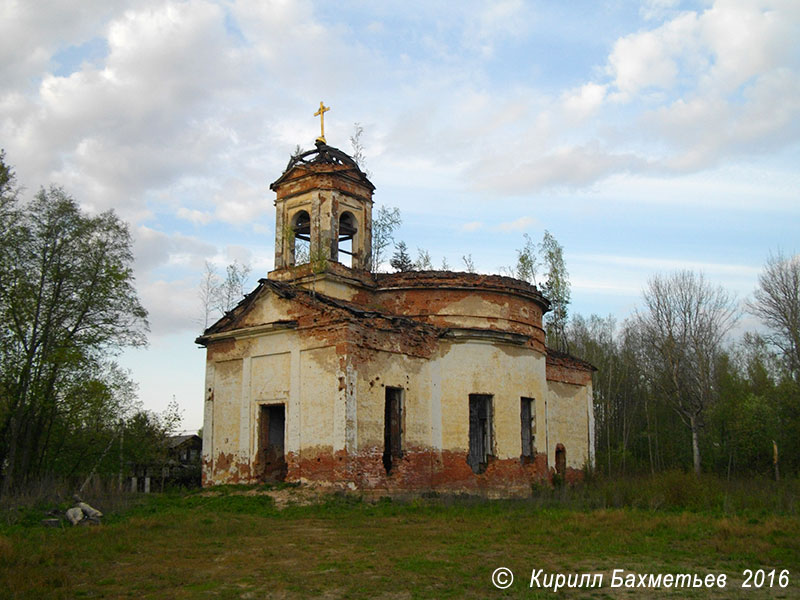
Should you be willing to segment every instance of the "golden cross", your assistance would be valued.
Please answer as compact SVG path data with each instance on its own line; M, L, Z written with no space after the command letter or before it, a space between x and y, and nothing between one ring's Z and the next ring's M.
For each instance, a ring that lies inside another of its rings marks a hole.
M326 143L324 132L324 113L330 110L330 107L325 107L321 100L319 109L314 113L314 116L320 116L321 122L320 120L321 128L321 135L316 140L321 142Z

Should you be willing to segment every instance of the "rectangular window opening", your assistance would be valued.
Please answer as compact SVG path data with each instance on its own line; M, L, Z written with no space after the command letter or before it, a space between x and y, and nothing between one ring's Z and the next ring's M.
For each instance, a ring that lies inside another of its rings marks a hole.
M492 396L484 394L469 394L469 444L468 463L475 474L482 473L486 470L489 460L493 453Z
M384 443L383 462L386 473L391 474L392 470L396 465L397 460L402 459L402 437L403 429L402 425L403 401L403 392L402 388L392 387L385 387L384 433Z
M520 403L521 435L521 459L524 464L533 461L536 453L535 448L535 431L536 427L535 412L535 399L521 396Z

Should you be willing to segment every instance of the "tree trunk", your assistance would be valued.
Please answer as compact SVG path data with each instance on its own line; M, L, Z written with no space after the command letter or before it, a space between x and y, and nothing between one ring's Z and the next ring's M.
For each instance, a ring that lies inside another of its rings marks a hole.
M14 482L16 475L15 469L17 458L17 441L19 437L19 417L16 412L11 416L10 428L10 432L7 439L8 446L8 450L4 459L5 468L3 474L2 486L0 488L0 497L7 496L13 488Z
M693 457L694 469L696 476L700 476L701 470L698 428L697 417L693 415L690 418L690 426L692 434L692 441Z
M652 443L652 438L650 418L650 414L648 408L648 401L646 395L645 397L644 404L647 432L648 452L650 465L651 475L655 475L655 467Z

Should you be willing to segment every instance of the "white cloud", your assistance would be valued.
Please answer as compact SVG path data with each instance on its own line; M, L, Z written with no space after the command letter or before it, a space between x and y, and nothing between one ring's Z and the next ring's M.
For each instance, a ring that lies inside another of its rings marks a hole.
M607 69L623 100L630 100L650 87L667 91L679 88L685 93L722 96L734 93L753 78L782 67L798 68L799 63L796 51L800 9L797 4L782 1L762 2L731 0L719 0L703 13L684 12L654 29L637 32L617 40L609 57Z
M51 67L51 59L55 52L71 45L81 44L93 37L112 16L129 4L129 0L83 0L77 3L68 3L50 0L31 2L23 0L5 0L0 7L0 81L4 82L0 95L13 89L29 91L37 85L43 73Z
M617 40L609 57L608 71L614 79L614 84L621 93L623 99L628 99L642 90L649 88L671 89L681 82L686 75L692 76L694 71L705 66L708 59L700 45L701 29L697 14L693 12L683 13L654 30L638 32Z
M576 188L586 186L613 173L641 170L647 165L642 158L632 153L620 154L594 143L587 146L568 146L554 149L552 152L523 161L503 170L496 168L497 163L486 163L476 174L475 184L481 189L510 194L520 194L528 190L536 190L552 186L562 186Z
M185 208L187 207L180 207L177 212L177 216L195 224L204 225L209 223L213 218L212 214L200 210Z
M608 55L606 70L610 82L590 81L561 93L557 99L536 98L512 123L526 133L510 136L502 125L485 135L484 150L464 172L478 189L519 195L549 187L579 188L592 185L614 174L635 173L668 176L695 172L715 167L728 157L755 157L793 145L800 137L800 4L781 1L763 2L719 0L705 11L671 12L669 3L650 4L671 17L656 26L619 38ZM491 119L487 109L479 112L485 122Z
M800 135L800 75L787 69L778 69L760 76L742 92L741 101L732 101L719 96L695 97L686 100L682 99L643 116L642 123L644 130L655 134L672 145L675 150L671 156L665 157L664 166L679 171L695 171L708 166L714 166L725 156L747 155L771 151L796 141Z
M204 261L218 252L216 246L208 242L193 237L178 233L170 235L146 226L138 226L134 232L134 253L137 273L145 277L155 268L175 261L175 257L182 256L189 256L193 265L199 272ZM180 262L186 262L185 258Z
M578 260L609 265L614 265L646 268L651 271L668 271L685 269L699 271L711 274L721 274L754 276L760 272L760 268L748 265L738 264L703 262L663 257L626 256L599 254L573 254L570 258Z
M464 45L477 49L481 56L488 58L494 54L494 47L498 40L506 40L510 37L520 36L525 32L528 21L525 14L527 7L521 0L500 0L495 2L481 3L478 14L467 20L464 30Z
M86 64L65 78L44 72L36 97L29 97L24 111L18 108L13 120L0 116L0 131L9 142L7 148L29 180L40 182L58 180L77 193L85 204L98 208L125 207L129 216L143 214L146 191L170 185L187 173L208 166L214 149L227 140L217 129L206 126L203 119L241 73L236 51L225 37L223 10L210 3L198 0L182 3L169 3L127 11L111 20L107 29L108 55L99 67ZM50 149L45 158L40 158L42 148Z
M461 225L459 229L460 231L469 233L477 231L482 228L483 228L484 224L479 221L472 221Z
M225 250L228 263L235 261L243 265L252 263L253 253L251 249L240 245L228 245Z
M567 92L563 96L563 103L565 110L577 119L583 119L595 113L601 106L606 96L607 86L594 83L586 83L578 89Z
M314 97L319 102L318 94L309 94L310 89L324 90L326 95L336 95L358 85L363 77L374 77L376 72L371 70L374 65L370 54L347 29L323 26L315 16L313 3L303 0L289 2L281 0L239 0L230 6L230 10L258 64L255 75L268 76L284 90L291 90L290 94L276 94L273 99L283 108L287 108L300 97L313 106ZM306 120L309 130L313 132L313 123ZM282 121L287 117L285 113L274 121Z
M538 220L528 216L524 216L512 221L498 224L494 229L503 232L510 232L525 231L538 224Z
M800 15L800 4L791 0L762 1L740 0L719 0L699 18L698 25L704 45L703 51L709 54L708 85L719 93L731 93L751 79L778 68L785 67L797 68L800 64L800 58L796 52L798 41L798 19Z
M649 20L662 18L666 15L670 14L680 5L680 0L645 0L640 8L640 13L644 19Z
M215 219L227 223L237 225L253 222L267 215L273 216L274 208L268 198L268 193L263 184L259 186L256 182L237 179L225 182L213 197L213 204L215 208Z
M19 81L0 94L0 134L22 177L33 182L61 181L92 208L123 207L128 218L143 219L154 193L172 203L177 216L199 225L219 220L237 224L260 218L265 194L259 175L279 171L294 144L316 136L316 122L309 116L323 91L336 110L329 123L332 140L346 140L351 121L371 117L372 165L388 164L400 173L404 163L413 163L420 178L432 181L447 170L447 181L488 183L495 191L517 193L552 186L582 187L623 172L680 173L714 164L721 156L749 154L781 147L798 138L798 3L721 0L703 11L679 11L671 0L652 0L641 10L660 15L650 28L617 39L606 60L606 77L588 79L565 90L542 91L521 76L509 85L495 87L483 61L471 52L478 46L494 47L500 40L524 40L539 17L527 4L514 0L486 5L473 3L448 11L431 6L416 6L430 27L404 14L403 26L441 47L441 54L408 64L379 46L379 41L394 32L386 24L398 17L390 8L376 8L364 27L372 31L372 41L356 36L344 21L320 20L315 3L241 0L223 6L209 0L155 1L120 12L119 5L76 12L54 11L79 32L48 45L20 41L51 56L55 47L105 35L109 54L97 65L85 64L67 77L54 76L43 61L25 68L39 76L37 95L27 95ZM16 3L17 22L41 33L26 36L37 40L55 32L57 19L46 21ZM186 181L211 174L214 180L187 189Z
M158 337L189 330L199 331L202 327L202 317L203 313L198 294L198 281L192 278L177 280L166 280L162 279L140 282L138 286L139 295L143 305L148 311L148 319L151 330L151 335Z

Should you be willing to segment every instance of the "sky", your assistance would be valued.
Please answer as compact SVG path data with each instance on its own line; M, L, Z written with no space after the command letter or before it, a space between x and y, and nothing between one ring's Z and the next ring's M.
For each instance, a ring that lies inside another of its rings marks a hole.
M463 256L470 254L478 271L495 273L514 264L526 232L536 241L548 229L563 246L572 287L571 313L626 318L635 307L650 276L690 268L746 301L756 287L758 273L771 252L800 252L800 3L796 0L502 1L418 2L223 0L86 0L70 2L0 0L0 144L29 196L42 186L60 185L90 213L112 209L129 224L134 238L136 287L150 317L149 347L121 353L119 364L130 370L145 408L161 412L174 396L183 410L185 430L202 426L204 351L193 344L202 324L198 288L206 260L221 270L234 260L252 265L251 288L273 268L275 198L268 185L280 176L296 146L312 148L320 126L313 114L324 100L327 143L349 153L356 122L363 128L362 142L377 206L399 207L403 220L395 239L405 241L414 256L424 247L438 268L444 258L452 270L464 269ZM746 316L741 327L757 326Z

